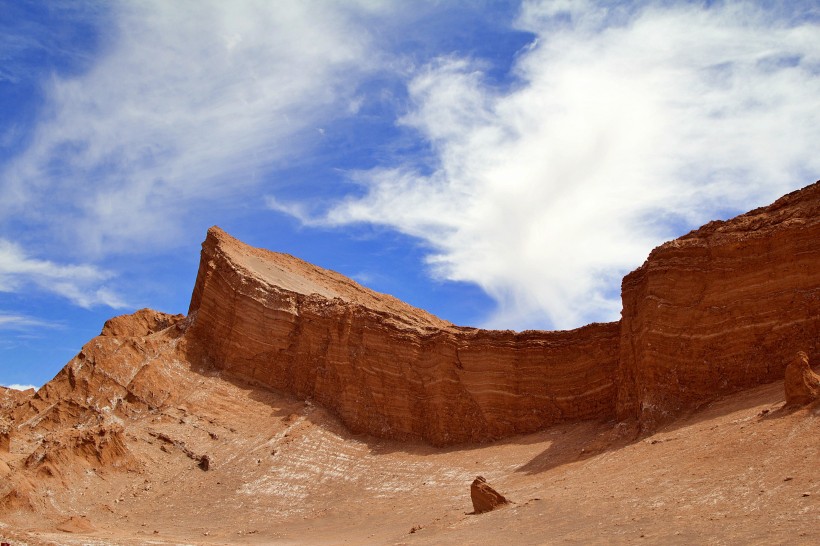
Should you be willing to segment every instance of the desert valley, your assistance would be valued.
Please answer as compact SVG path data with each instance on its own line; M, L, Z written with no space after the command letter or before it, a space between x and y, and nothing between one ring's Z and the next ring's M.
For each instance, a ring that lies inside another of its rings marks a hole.
M622 319L566 331L495 331L461 327L292 256L249 247L215 226L208 231L187 316L146 309L110 319L54 379L35 392L0 388L0 539L10 544L548 544L636 543L675 544L820 544L820 289L820 185L819 181L763 207L727 221L715 221L653 250L643 265L622 279ZM471 484L479 476L509 501L481 514L471 502Z

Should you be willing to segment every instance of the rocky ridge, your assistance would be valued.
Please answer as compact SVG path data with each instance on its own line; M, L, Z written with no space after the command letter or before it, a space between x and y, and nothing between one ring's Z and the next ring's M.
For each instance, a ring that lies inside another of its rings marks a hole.
M728 393L786 378L786 401L809 405L809 415L816 415L817 376L808 365L819 361L820 267L820 182L727 222L715 222L654 250L643 265L624 279L622 320L561 332L510 332L458 327L386 295L373 292L346 278L289 256L246 246L214 226L208 232L188 315L170 315L147 309L112 319L53 380L35 393L0 389L0 509L49 515L55 508L52 491L102 487L128 476L155 476L158 465L212 476L216 487L233 464L244 473L235 494L264 492L276 465L264 470L260 452L274 460L291 450L302 450L298 464L327 439L313 421L333 431L337 417L348 430L382 439L443 445L488 441L556 426L596 426L608 429L581 450L581 458L634 438L635 424L647 434L688 410L701 407ZM549 469L556 454L535 459L521 468ZM128 482L133 499L151 492L147 477L144 485ZM306 500L295 493L282 498L282 508ZM126 498L114 496L103 508L111 513ZM757 416L762 430L773 410L770 405ZM793 421L795 427L811 435L812 422ZM247 473L258 466L260 471L249 483ZM313 441L295 445L290 435ZM273 405L283 406L267 417L264 412ZM295 397L285 404L275 396ZM61 508L60 521L72 513ZM811 442L800 448L810 455ZM81 501L74 495L65 506Z
M184 368L215 370L317 403L337 414L351 431L400 440L422 440L438 445L486 441L537 430L556 423L575 420L635 420L648 430L679 414L728 392L783 378L785 367L798 351L805 351L812 362L820 356L820 183L815 183L770 205L725 222L714 222L655 249L641 267L624 278L622 320L614 323L592 324L572 331L496 331L458 327L384 294L376 293L339 274L287 255L249 247L215 226L208 231L187 317L146 310L109 320L101 332L53 380L12 413L16 423L36 421L38 425L98 422L173 403Z
M352 431L403 440L425 440L438 445L489 440L518 433L530 432L564 420L614 417L615 375L617 364L618 323L595 324L570 332L534 332L491 331L457 327L387 296L368 290L335 273L312 266L293 257L250 248L217 228L211 228L203 245L202 258L189 313L187 359L199 366L216 368L320 404L336 413Z
M292 257L248 247L217 228L209 229L189 314L189 360L216 367L303 398L313 399L337 413L351 430L403 440L423 439L438 445L488 440L533 431L557 422L580 419L636 420L647 430L726 393L782 378L786 365L800 349L816 358L820 349L820 182L727 222L714 222L655 249L644 264L623 279L623 318L618 323L596 324L565 332L512 332L459 328L387 296L370 291L345 278Z

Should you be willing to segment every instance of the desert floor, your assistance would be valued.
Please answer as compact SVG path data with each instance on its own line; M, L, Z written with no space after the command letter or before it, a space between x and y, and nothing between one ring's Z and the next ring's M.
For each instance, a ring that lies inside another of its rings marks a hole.
M0 513L0 537L13 545L28 544L585 544L597 543L732 544L820 544L820 404L786 412L781 381L721 399L650 435L635 440L626 426L587 422L561 425L541 432L484 445L441 449L389 442L348 433L334 418L316 406L215 376L201 375L189 388L190 396L176 407L144 416L126 425L126 439L135 461L126 469L97 468L84 459L65 461L62 470L36 484L46 509ZM482 515L473 515L468 485L479 474L514 503ZM186 452L207 453L213 464L203 471ZM12 467L17 463L13 449L3 456Z

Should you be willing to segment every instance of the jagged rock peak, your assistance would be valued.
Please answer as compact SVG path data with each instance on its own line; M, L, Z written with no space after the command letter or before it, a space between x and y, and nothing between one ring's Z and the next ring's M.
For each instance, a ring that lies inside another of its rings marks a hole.
M145 308L130 314L121 315L110 319L106 321L101 332L100 336L127 337L141 337L153 334L163 330L178 323L184 319L184 315L178 314L174 315Z

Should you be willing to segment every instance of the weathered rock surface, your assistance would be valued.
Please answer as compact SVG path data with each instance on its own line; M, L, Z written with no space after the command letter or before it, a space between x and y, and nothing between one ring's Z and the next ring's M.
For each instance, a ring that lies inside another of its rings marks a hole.
M351 431L398 440L422 440L438 445L492 440L574 420L638 420L646 431L674 416L731 391L781 379L794 353L803 349L813 361L820 356L820 182L728 222L714 222L654 250L643 265L623 279L623 315L619 323L593 324L571 331L492 331L458 327L387 295L374 292L337 273L317 267L291 256L249 247L215 227L208 232L187 318L144 309L131 315L112 318L66 367L37 393L11 393L0 389L0 451L7 450L18 432L36 433L42 439L67 428L109 425L172 406L189 395L195 370L211 370L318 403L338 416Z
M724 222L711 222L701 228L655 249L641 267L624 278L622 285L622 309L617 414L620 419L638 418L647 430L687 409L726 393L783 378L786 365L800 349L806 351L813 360L820 354L820 182L782 197L773 204Z
M820 182L783 197L775 203L725 222L714 222L654 250L643 266L623 279L623 314L620 323L596 324L566 332L529 332L489 331L457 327L386 295L375 293L338 274L313 266L293 257L248 247L216 228L209 229L189 313L188 358L199 365L209 365L304 398L311 398L334 411L353 431L406 440L422 439L436 444L481 441L537 430L556 422L577 419L638 419L645 430L722 394L782 378L787 362L799 348L817 356L820 314Z
M811 369L807 353L801 351L797 353L796 357L786 366L784 384L786 402L787 406L799 406L807 404L820 399L820 376Z
M184 320L185 316L180 314L172 315L145 308L137 311L131 314L118 316L110 319L105 323L101 332L100 336L129 337L144 337L162 331Z
M180 361L178 351L182 329L181 317L144 309L133 314L116 317L107 321L100 335L88 342L76 356L49 382L12 412L15 421L28 429L45 431L70 426L91 426L170 403L175 395L180 396L179 370L189 368Z
M45 501L32 484L38 480L49 480L69 488L89 472L103 477L106 472L135 471L140 465L129 449L126 439L126 425L139 417L146 417L190 394L190 387L197 377L182 360L179 344L183 343L184 317L145 309L132 314L120 316L107 321L100 335L88 342L54 379L37 391L0 390L0 447L0 453L8 453L11 460L17 460L17 471L0 485L0 508L41 509Z
M189 313L191 325L186 333L189 360L200 366L212 366L303 398L310 398L335 412L351 430L401 440L425 440L435 444L483 441L536 430L556 422L577 419L613 419L619 330L618 323L594 324L569 332L513 332L460 328L384 294L375 293L334 272L324 270L293 257L248 247L214 226L208 233Z
M471 485L470 490L471 498L475 513L479 514L491 511L510 502L507 499L488 484L483 476L477 476Z

